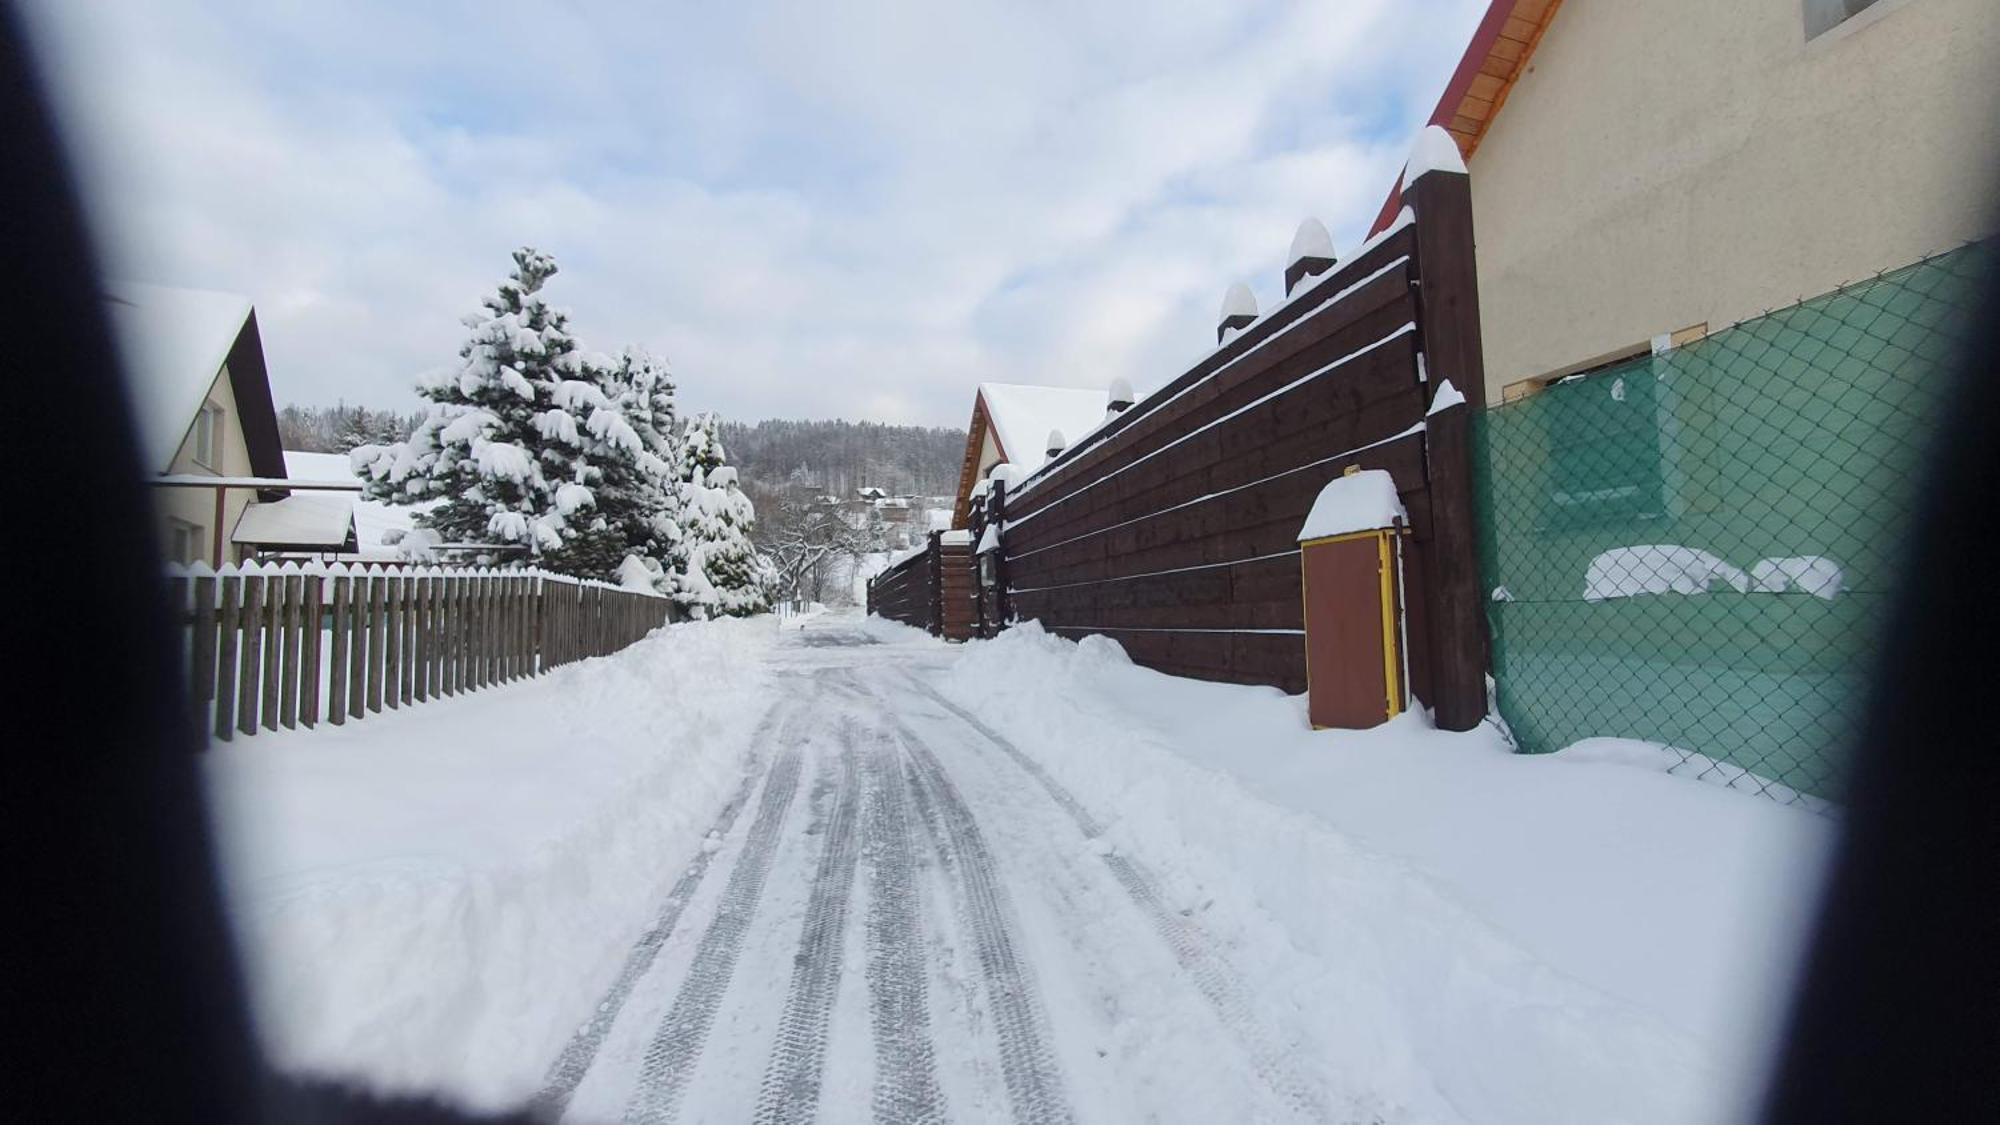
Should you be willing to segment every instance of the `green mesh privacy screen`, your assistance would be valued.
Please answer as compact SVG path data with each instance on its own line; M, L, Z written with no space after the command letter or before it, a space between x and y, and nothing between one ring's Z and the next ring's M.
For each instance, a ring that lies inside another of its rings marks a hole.
M1703 775L1787 801L1839 798L1850 742L1864 708L1875 638L1897 585L1915 578L1899 570L1924 446L1969 327L1978 285L1994 254L1991 241L1964 248L1718 332L1692 344L1569 379L1485 414L1475 435L1482 466L1482 552L1499 707L1522 751L1547 752L1597 736L1639 739L1675 748L1683 774Z

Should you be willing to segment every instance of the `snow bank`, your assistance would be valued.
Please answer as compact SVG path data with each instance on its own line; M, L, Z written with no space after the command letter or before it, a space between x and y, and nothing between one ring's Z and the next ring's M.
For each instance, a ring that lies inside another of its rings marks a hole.
M1844 586L1844 572L1839 564L1822 556L1791 556L1762 559L1751 568L1751 582L1756 591L1780 593L1795 590L1826 600L1836 598Z
M1595 602L1609 599L1656 594L1703 595L1719 581L1742 593L1749 590L1749 575L1708 552L1683 546L1658 544L1615 548L1597 555L1587 567L1583 600Z
M768 689L760 653L775 635L767 621L722 621L674 626L614 656L567 666L541 678L312 732L262 734L250 745L216 747L203 760L218 812L231 907L246 954L262 1037L278 1066L291 1070L348 1076L384 1089L434 1089L481 1107L525 1100L618 969L628 948L655 915L679 858L694 854L714 814L741 783L759 696Z
M1366 470L1335 478L1321 490L1298 533L1297 540L1304 541L1390 527L1398 521L1407 522L1407 514L1395 487L1393 477L1386 470Z
M1368 732L1307 732L1302 701L1268 689L1182 680L1134 667L1106 637L1063 642L1030 623L968 649L941 683L948 695L985 716L1110 824L1108 843L1151 861L1178 904L1209 918L1270 917L1289 941L1233 932L1239 966L1262 992L1296 996L1301 1051L1373 1088L1414 1117L1506 1122L1711 1121L1739 1114L1758 1073L1833 826L1825 818L1651 769L1509 753L1496 730L1443 734L1412 713Z

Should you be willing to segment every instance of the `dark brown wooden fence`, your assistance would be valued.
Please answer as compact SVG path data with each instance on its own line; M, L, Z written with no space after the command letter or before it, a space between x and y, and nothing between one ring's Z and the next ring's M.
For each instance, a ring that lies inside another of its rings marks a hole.
M1105 424L1010 490L999 480L974 514L973 535L1000 524L996 589L976 601L975 630L985 636L1008 621L1032 619L1067 637L1099 632L1117 639L1136 662L1177 674L1302 690L1307 686L1298 531L1319 490L1350 467L1387 470L1395 480L1410 522L1406 594L1411 686L1447 729L1467 729L1485 715L1485 638L1479 598L1468 448L1468 412L1483 405L1469 189L1464 174L1432 171L1409 187L1404 217L1338 267L1322 275L1179 377ZM923 561L913 560L889 576L898 606L922 604L906 588L932 579Z
M169 576L183 628L193 704L216 739L347 721L534 675L574 660L616 652L668 621L669 602L664 598L535 571L246 565L211 573L201 566Z
M937 553L927 545L924 549L906 555L870 581L867 594L867 608L869 613L928 631L937 632L938 588Z
M963 532L934 533L938 561L939 633L945 640L956 641L970 640L974 635L976 585L969 537Z

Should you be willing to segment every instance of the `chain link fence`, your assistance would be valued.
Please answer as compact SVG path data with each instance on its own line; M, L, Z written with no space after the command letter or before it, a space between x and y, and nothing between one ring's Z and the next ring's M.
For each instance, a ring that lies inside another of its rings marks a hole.
M1488 477L1482 490L1482 565L1489 602L1497 702L1521 751L1545 753L1598 737L1640 740L1672 749L1679 772L1809 805L1839 799L1850 743L1866 705L1873 644L1896 587L1916 482L1942 393L1951 377L1995 243L1975 244L1728 328L1694 342L1564 380L1480 418L1475 450Z

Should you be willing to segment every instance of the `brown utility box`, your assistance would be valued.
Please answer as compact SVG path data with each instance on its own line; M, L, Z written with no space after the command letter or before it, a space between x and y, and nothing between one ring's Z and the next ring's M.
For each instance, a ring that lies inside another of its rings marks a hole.
M1322 498L1332 496L1331 508L1344 509L1347 518L1328 520L1309 517L1300 537L1308 686L1308 715L1313 728L1367 729L1386 721L1406 709L1408 692L1402 576L1405 535L1399 506L1353 502L1355 497L1334 495L1337 489L1382 491L1393 505L1395 494L1384 472L1381 481L1359 479L1372 474L1354 474L1331 483ZM1311 536L1316 527L1351 524L1355 512L1376 512L1390 521L1387 526ZM1316 517L1324 508L1315 504Z

